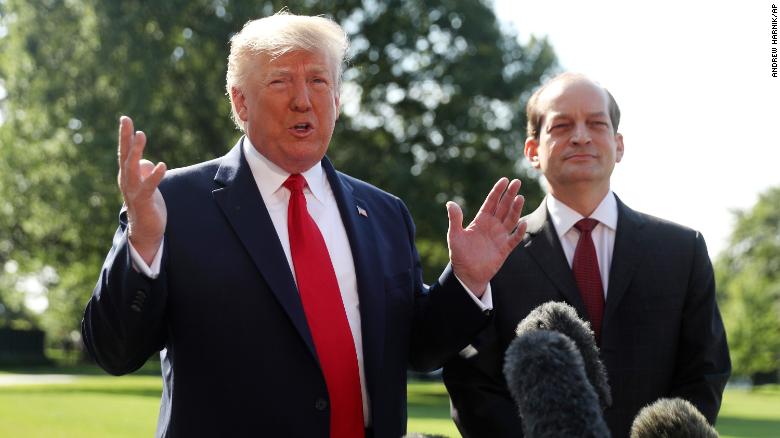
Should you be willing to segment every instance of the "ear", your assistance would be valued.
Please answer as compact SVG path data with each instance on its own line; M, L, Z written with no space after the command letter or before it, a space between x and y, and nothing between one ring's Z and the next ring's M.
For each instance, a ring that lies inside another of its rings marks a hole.
M624 153L624 145L623 138L622 134L618 133L615 134L616 148L616 163L621 161L622 158Z
M231 101L236 114L237 114L242 121L246 122L248 118L247 112L246 99L242 91L235 87L231 87Z
M525 142L524 150L524 154L528 160L534 168L539 169L541 165L538 154L539 140L533 137L528 137Z

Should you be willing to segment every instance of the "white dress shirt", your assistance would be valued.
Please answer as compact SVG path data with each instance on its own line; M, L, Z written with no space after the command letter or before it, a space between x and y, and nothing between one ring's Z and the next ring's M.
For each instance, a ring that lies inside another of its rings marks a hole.
M617 202L613 192L609 192L589 217L598 220L599 224L595 227L591 233L597 256L603 287L605 301L607 294L610 269L614 247L616 229L618 217ZM574 226L583 216L551 195L547 195L546 200L546 205L569 265L572 266L574 254L580 234Z
M317 225L325 241L336 276L355 347L358 363L363 405L364 422L367 427L371 425L368 393L365 379L362 344L361 318L354 263L348 239L333 192L322 166L318 164L303 173L308 185L304 190L308 212ZM290 175L258 152L246 136L243 143L243 152L278 236L294 279L295 271L291 255L287 223L288 204L291 192L282 186ZM162 241L152 263L148 266L133 246L129 244L133 267L150 278L156 278L159 274L163 245ZM492 292L489 284L482 298L477 298L458 278L458 280L482 311L492 309Z

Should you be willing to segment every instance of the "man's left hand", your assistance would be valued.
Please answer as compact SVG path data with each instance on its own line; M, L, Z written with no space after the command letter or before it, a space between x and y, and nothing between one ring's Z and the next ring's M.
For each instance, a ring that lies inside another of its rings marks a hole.
M489 282L497 272L511 252L523 238L526 228L525 222L519 222L525 197L517 194L522 183L516 179L510 181L506 178L501 178L493 187L473 221L463 229L463 214L459 205L451 201L447 203L449 226L447 237L450 259L455 274L478 298L483 295Z

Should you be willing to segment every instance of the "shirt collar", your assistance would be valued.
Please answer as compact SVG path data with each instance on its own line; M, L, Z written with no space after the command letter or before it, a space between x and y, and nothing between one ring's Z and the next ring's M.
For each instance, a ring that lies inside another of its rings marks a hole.
M546 205L559 238L565 234L573 227L575 223L584 218L583 216L553 196L549 194L546 198ZM618 215L617 204L616 199L611 189L590 216L614 231L617 225Z
M290 175L290 173L284 170L259 152L254 146L249 138L245 135L243 143L243 150L246 159L262 197L268 202L277 192ZM319 163L302 173L307 182L309 190L316 200L322 203L325 198L326 176L323 171L321 163Z

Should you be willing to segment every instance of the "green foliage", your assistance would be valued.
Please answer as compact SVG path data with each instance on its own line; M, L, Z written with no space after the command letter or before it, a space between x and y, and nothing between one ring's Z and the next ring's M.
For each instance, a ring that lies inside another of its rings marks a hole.
M512 34L501 29L486 2L469 0L343 1L323 3L307 0L284 2L208 0L171 0L166 2L75 0L0 0L0 85L8 95L0 98L0 269L12 260L19 271L0 280L1 325L11 318L44 327L55 342L69 337L78 326L82 309L92 289L115 227L121 200L116 184L116 137L118 116L128 113L149 138L146 156L153 161L164 160L171 169L223 155L241 135L232 124L224 83L229 38L249 19L271 14L286 5L297 14L327 14L343 24L352 41L352 60L345 71L341 114L329 154L338 168L400 196L406 201L415 220L428 282L436 277L447 259L445 200L458 200L470 219L499 175L524 177L524 192L531 207L541 199L541 192L520 163L524 121L521 110L531 90L556 66L553 52L547 41L533 39L523 47ZM36 318L19 305L18 279L27 275L42 279L50 304L46 313Z
M716 263L716 275L733 364L734 375L747 376L780 370L780 186L763 193L752 210L736 212L736 225L731 237L730 246Z

